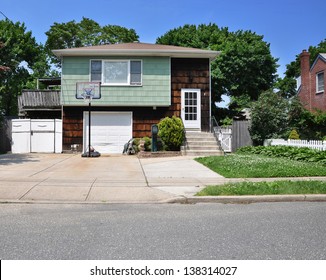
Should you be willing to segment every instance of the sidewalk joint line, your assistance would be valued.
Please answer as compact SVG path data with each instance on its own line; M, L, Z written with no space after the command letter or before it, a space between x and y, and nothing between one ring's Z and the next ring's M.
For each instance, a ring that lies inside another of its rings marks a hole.
M76 155L72 155L72 156L65 158L62 160L55 163L48 167L33 174L28 177L32 177L38 174L51 168L60 163L64 162L64 161L69 159L73 157L74 156Z
M148 187L150 187L149 184L147 177L143 168L142 164L140 160L140 158L138 158L139 163L142 170L142 172L144 176L147 188Z
M49 179L50 178L47 178L39 182L30 188L26 193L21 196L18 200L20 200L29 193L36 187L42 183Z
M94 185L97 180L97 178L95 178L91 185L87 195L85 199L85 201L87 201L89 197L91 191Z

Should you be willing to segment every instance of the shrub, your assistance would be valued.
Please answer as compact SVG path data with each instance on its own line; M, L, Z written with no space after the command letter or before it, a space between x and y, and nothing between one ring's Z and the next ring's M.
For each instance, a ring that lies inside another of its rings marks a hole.
M299 140L300 138L299 134L298 133L294 128L290 133L288 139Z
M141 139L145 141L144 145L145 151L151 151L151 138L147 137L144 137Z
M168 117L165 118L160 121L158 125L159 130L158 135L162 140L166 149L169 150L175 151L180 150L180 146L183 144L184 136L184 127L181 119L177 117L173 116L172 118Z
M288 102L278 94L274 93L271 89L261 94L256 102L253 103L251 109L251 124L249 130L252 140L255 145L262 145L265 139L279 138L283 138L287 130L287 112Z
M135 138L133 142L133 147L136 153L140 152L139 151L139 148L140 138Z
M321 164L326 164L326 151L320 151L312 149L305 147L279 146L260 146L252 147L242 147L237 150L237 154L258 154L267 156L272 157L279 157L286 158L299 161L316 162L323 163Z

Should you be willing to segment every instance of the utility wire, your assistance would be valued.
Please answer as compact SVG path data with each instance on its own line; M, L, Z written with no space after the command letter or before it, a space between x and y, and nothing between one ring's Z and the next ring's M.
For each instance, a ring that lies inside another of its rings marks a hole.
M7 19L5 20L9 20L9 19L1 10L0 13Z

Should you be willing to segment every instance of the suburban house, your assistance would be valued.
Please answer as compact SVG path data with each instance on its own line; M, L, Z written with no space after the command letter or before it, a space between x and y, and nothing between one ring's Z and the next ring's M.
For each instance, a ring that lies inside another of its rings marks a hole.
M210 64L220 52L215 51L163 45L134 42L130 43L94 46L57 50L53 50L54 54L61 59L62 65L61 90L61 97L63 128L63 150L70 150L72 145L86 152L88 140L88 111L91 107L91 142L93 147L101 153L122 153L123 145L131 138L150 136L152 125L157 123L166 116L176 116L181 117L187 130L206 132L210 131L211 101L211 85ZM82 99L93 91L94 95L90 105Z
M299 82L298 95L301 101L305 108L311 111L318 110L326 111L326 96L325 89L326 67L326 53L320 53L315 60L310 68L310 54L305 50L300 54L301 73L301 77L299 77Z

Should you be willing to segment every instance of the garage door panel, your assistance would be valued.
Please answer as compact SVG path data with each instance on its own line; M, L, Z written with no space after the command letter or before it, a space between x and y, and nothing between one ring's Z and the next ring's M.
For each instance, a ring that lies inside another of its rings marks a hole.
M91 145L98 151L103 154L108 153L122 153L124 145L127 142L132 138L132 112L91 112ZM84 144L85 150L88 146L88 112L84 112Z

